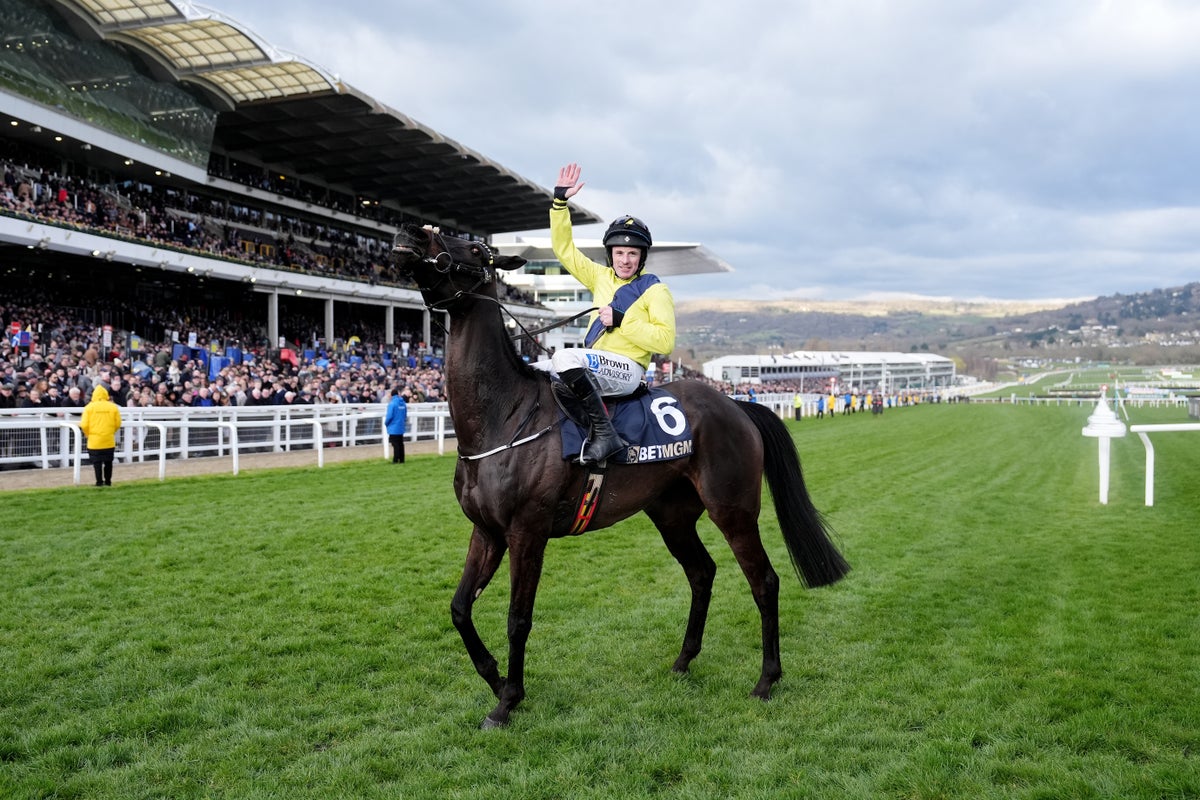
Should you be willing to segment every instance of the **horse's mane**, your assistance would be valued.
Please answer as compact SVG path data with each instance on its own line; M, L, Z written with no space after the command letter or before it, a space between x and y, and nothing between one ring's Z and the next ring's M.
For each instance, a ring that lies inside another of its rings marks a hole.
M533 368L530 363L525 361L517 352L516 347L510 348L511 356L514 366L519 378L525 380L539 380L543 379L548 380L550 376L548 372Z
M520 379L535 380L548 377L548 373L535 369L518 354L516 346L504 348L506 358ZM499 327L503 336L510 339L510 345L513 343L504 325L503 316L504 318L503 305L496 297L496 311L499 318Z

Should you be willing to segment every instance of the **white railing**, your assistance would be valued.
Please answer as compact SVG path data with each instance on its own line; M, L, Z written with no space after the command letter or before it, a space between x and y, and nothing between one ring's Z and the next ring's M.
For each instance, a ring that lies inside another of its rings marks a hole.
M753 402L769 407L778 416L785 418L791 418L793 411L794 395L790 393L757 393ZM748 401L750 396L744 394L735 394L730 396L737 400Z
M318 467L323 466L326 447L379 445L386 456L388 443L383 421L387 409L385 404L317 404L292 406L123 408L115 456L119 463L158 462L160 479L164 478L168 461L207 457L231 457L233 473L237 474L240 455L313 450ZM60 409L7 409L0 412L0 465L28 468L73 468L77 484L84 455L84 438L78 424L82 408ZM408 405L406 441L437 441L439 454L444 453L445 439L454 433L446 403L414 403Z
M1154 449L1147 434L1153 432L1186 431L1200 431L1200 423L1161 423L1157 424L1143 424L1131 425L1129 431L1137 433L1144 446L1145 452L1145 506L1154 506L1154 489L1155 479L1154 475L1155 463L1155 456Z
M1094 396L1034 397L1013 395L1005 397L985 397L973 396L968 399L972 403L991 403L1040 406L1091 406L1095 404L1098 394ZM1188 407L1189 398L1184 396L1158 398L1148 397L1123 397L1120 402L1125 405L1136 408L1161 408Z
M836 394L831 405L828 394L806 392L800 395L801 401L799 414L797 418L796 393L783 393L757 393L754 402L769 407L778 416L784 419L790 419L816 416L823 400L826 404L824 413L832 415L842 413L846 408L845 393ZM939 390L934 393L920 395L922 403L938 403L945 402L945 396L954 393L944 390ZM893 394L884 397L884 410L891 410L904 400ZM861 407L856 407L855 412L867 413L873 411L866 403L866 395L855 395L857 402L862 403ZM730 396L737 400L750 400L748 395L739 393Z

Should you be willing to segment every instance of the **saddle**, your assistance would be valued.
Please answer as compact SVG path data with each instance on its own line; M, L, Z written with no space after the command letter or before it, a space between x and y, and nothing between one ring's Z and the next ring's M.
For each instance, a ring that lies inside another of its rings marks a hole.
M647 463L677 459L692 454L693 445L690 424L674 396L662 389L649 387L642 383L632 394L617 398L606 398L606 404L616 432L631 446L609 458L612 463L628 464ZM566 385L556 379L552 383L554 396L563 418L561 429L563 459L575 460L581 452L589 431L589 423L580 402Z

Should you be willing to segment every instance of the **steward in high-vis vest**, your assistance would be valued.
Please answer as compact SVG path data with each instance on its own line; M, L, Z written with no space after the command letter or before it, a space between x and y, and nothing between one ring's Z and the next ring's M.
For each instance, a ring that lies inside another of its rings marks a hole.
M96 486L111 486L116 445L115 436L122 426L122 419L119 407L110 400L109 392L103 385L97 384L92 391L91 398L83 410L80 421L80 429L85 437L90 461L94 469Z
M564 348L555 352L549 361L536 362L533 366L556 373L581 401L589 417L590 433L580 462L599 463L628 446L615 431L601 398L628 395L637 389L654 354L669 355L674 347L676 330L674 304L669 288L654 275L643 272L653 237L645 224L635 217L625 215L610 223L603 237L609 263L604 266L586 257L574 244L568 200L582 189L580 166L572 163L560 169L550 213L551 240L555 255L570 274L591 291L597 310L591 317L584 348Z

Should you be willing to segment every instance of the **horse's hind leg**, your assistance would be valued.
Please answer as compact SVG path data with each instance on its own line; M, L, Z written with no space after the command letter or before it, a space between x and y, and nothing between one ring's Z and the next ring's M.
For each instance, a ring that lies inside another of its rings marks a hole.
M760 678L750 695L769 701L772 687L782 676L780 653L778 601L779 591L779 579L761 542L757 520L740 513L732 520L714 516L710 509L710 516L724 534L750 586L753 598L760 614L762 630L762 669Z
M476 670L491 688L494 694L499 698L504 682L499 673L497 662L479 636L472 619L472 608L475 601L493 577L504 555L506 546L503 538L489 536L476 526L472 533L464 570L451 604L451 616Z
M645 511L657 527L668 549L683 568L691 589L691 601L687 625L680 654L671 669L678 673L687 672L691 661L700 653L711 598L716 566L697 534L696 523L704 508L689 487L685 496L681 491L664 496Z

